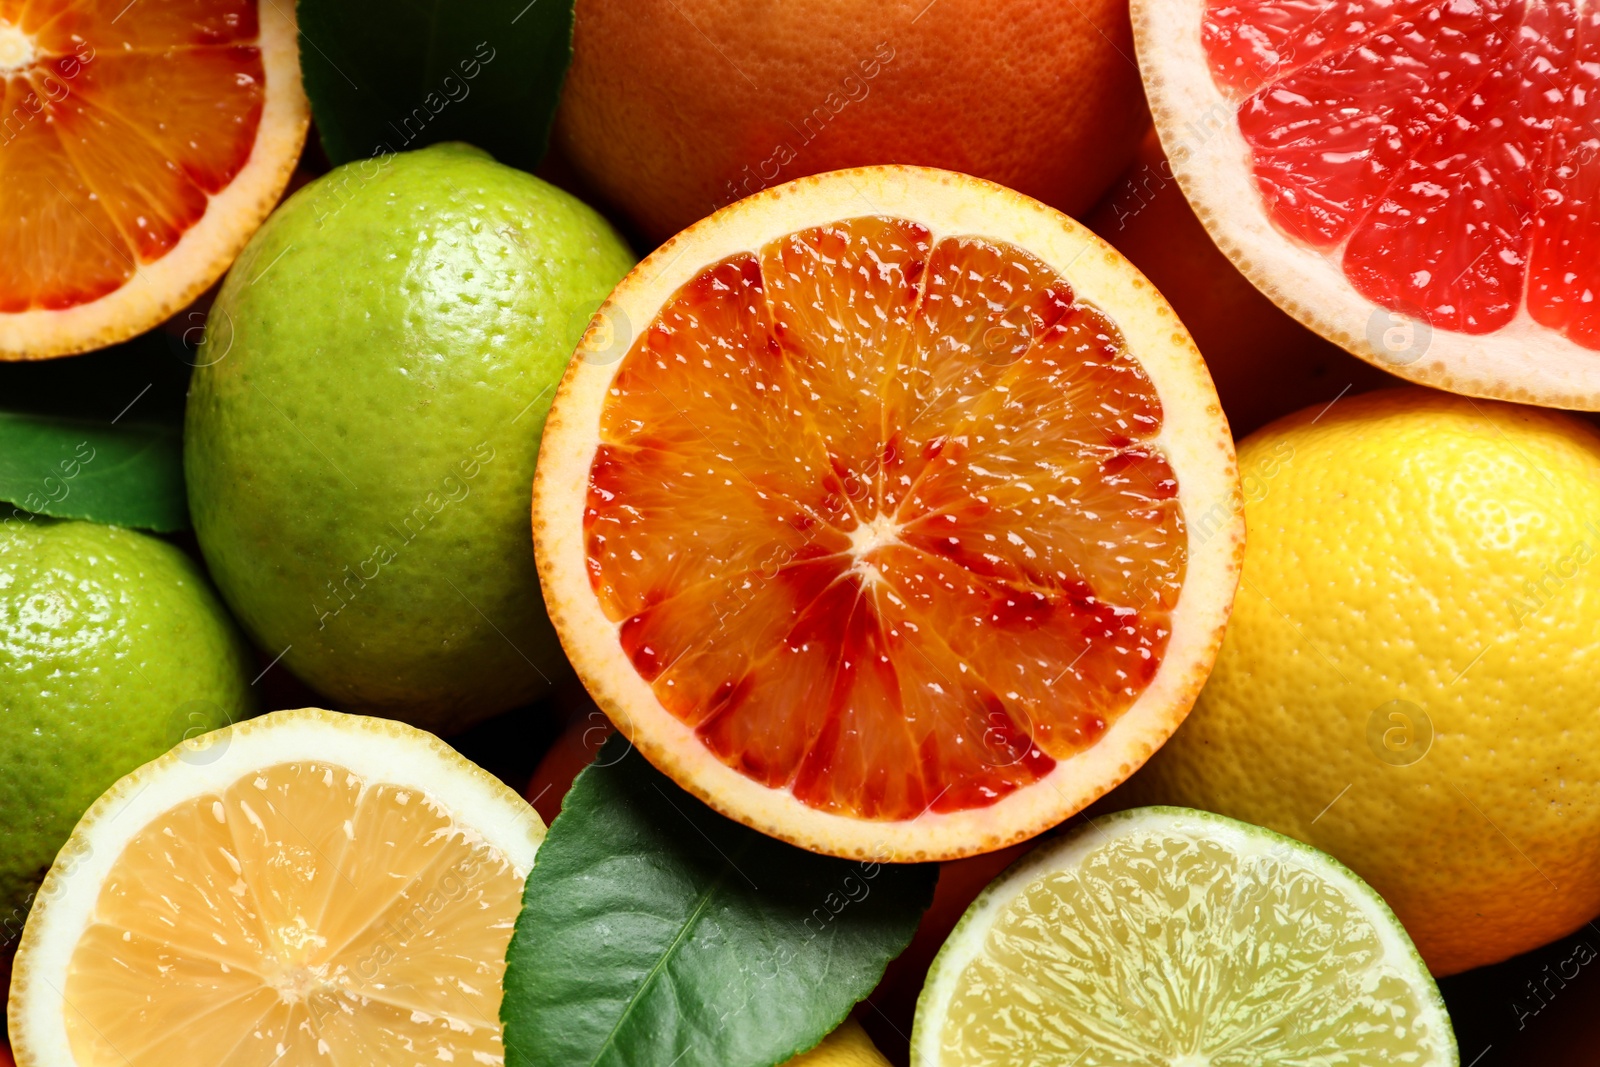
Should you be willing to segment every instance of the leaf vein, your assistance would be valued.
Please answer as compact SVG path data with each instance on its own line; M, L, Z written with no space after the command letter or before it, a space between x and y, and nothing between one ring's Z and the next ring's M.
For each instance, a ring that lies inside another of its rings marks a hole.
M589 1062L592 1067L597 1067L603 1061L608 1050L613 1046L618 1035L633 1011L644 998L664 969L698 923L733 867L732 862L727 860L721 872L701 893L694 909L684 921L680 929L644 978L635 994L631 997L608 1034Z

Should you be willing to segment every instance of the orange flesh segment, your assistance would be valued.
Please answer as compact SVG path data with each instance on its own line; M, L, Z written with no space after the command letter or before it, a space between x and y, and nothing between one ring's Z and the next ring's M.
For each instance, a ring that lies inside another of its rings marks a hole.
M1522 313L1590 350L1600 346L1600 171L1594 166L1600 110L1600 10L1561 0L1207 0L1200 28L1213 81L1238 107L1237 123L1251 153L1255 183L1273 222L1287 237L1335 259L1352 285L1368 299L1439 327L1476 335L1501 330Z
M1186 567L1186 543L1175 478L1157 442L1163 415L1154 387L1112 324L1048 266L1017 247L967 236L933 240L925 227L899 218L861 217L790 235L707 268L669 300L622 361L603 411L584 522L591 584L635 668L664 706L725 764L816 809L883 821L983 807L1046 776L1060 761L1092 745L1141 694L1159 669Z
M120 856L100 893L91 925L71 959L66 990L68 1032L76 1062L84 1067L163 1067L178 1063L246 1067L291 1063L341 1067L504 1062L498 1013L505 952L521 902L522 881L508 863L417 790L364 782L342 768L313 761L272 766L218 794L184 801L142 830Z
M26 42L30 61L0 72L0 181L7 190L0 228L0 313L67 308L97 299L128 283L139 264L160 260L201 220L211 196L226 188L249 160L260 122L266 87L254 0L196 0L130 5L124 0L32 2L0 0L0 34Z

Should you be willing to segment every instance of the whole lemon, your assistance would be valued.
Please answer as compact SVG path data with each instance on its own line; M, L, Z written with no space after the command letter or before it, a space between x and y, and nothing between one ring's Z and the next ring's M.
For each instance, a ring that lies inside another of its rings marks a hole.
M541 601L532 551L531 488L539 439L554 390L594 311L632 265L632 253L602 217L568 194L465 145L451 144L344 165L298 191L262 226L231 270L208 319L187 407L185 460L196 535L222 594L264 651L341 707L390 715L443 733L529 700L565 665Z
M865 1032L854 1019L848 1019L813 1049L787 1062L783 1067L888 1067L889 1062L877 1049Z
M1331 852L1374 886L1394 908L1434 973L1447 974L1510 957L1562 936L1600 913L1600 517L1600 435L1572 416L1409 388L1373 393L1298 413L1254 433L1238 450L1249 539L1238 597L1218 662L1188 721L1116 798L1119 804L1162 802L1200 807L1270 827Z
M252 713L253 657L198 566L173 545L138 532L85 522L11 517L0 523L0 755L6 771L0 778L0 907L4 907L3 951L15 948L32 895L84 811L116 780L176 746ZM217 756L198 741L186 758L202 765Z

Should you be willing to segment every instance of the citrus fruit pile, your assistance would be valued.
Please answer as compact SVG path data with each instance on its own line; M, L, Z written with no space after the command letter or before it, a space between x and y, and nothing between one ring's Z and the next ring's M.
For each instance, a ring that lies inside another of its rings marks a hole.
M1600 320L1594 317L1594 17L1564 0L896 0L892 3L575 0L440 12L363 0L0 0L0 817L0 955L9 988L1 1061L27 1066L412 1067L442 1063L615 1067L1230 1067L1551 1061L1518 1035L1559 989L1524 1008L1512 961L1600 918L1595 646L1600 607L1600 431L1564 409L1600 410ZM1451 974L1494 965L1517 1029L1496 1030Z

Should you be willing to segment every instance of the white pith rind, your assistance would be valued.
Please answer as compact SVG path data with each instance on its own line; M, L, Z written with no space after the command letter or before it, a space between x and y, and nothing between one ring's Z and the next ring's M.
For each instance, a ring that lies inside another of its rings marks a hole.
M542 440L533 501L534 538L544 596L566 652L597 703L652 762L715 809L762 832L812 850L854 858L907 861L944 859L992 850L1026 839L1080 810L1131 774L1167 739L1187 714L1214 661L1237 584L1244 543L1242 505L1232 440L1207 370L1185 329L1160 295L1120 254L1073 220L1014 191L964 175L923 168L889 166L862 168L796 180L734 204L678 235L643 261L613 292L584 341L560 384ZM583 523L590 468L599 440L600 414L619 366L610 324L622 322L641 332L671 296L707 266L736 253L753 252L784 234L863 215L901 216L929 227L934 240L953 235L985 237L1021 246L1066 277L1078 297L1095 305L1122 330L1128 351L1141 361L1161 399L1166 419L1157 441L1176 476L1188 534L1186 579L1172 618L1172 635L1161 666L1147 689L1089 750L1059 762L1047 777L984 808L949 813L927 812L912 820L869 821L809 808L786 790L768 788L720 762L689 727L666 710L623 652L618 625L606 617L589 583Z
M67 1032L64 993L71 956L91 922L103 883L130 841L156 818L185 801L223 790L257 770L288 762L316 762L344 768L369 783L411 787L449 811L456 825L502 855L522 879L530 870L546 828L536 811L508 787L432 735L399 722L314 709L273 712L188 741L116 782L83 816L37 893L15 959L8 1010L11 1042L19 1067L72 1067L75 1063Z
M1236 120L1238 101L1229 101L1213 80L1200 36L1205 0L1132 0L1131 11L1138 59L1157 132L1177 183L1214 242L1258 289L1309 328L1371 364L1400 377L1457 393L1571 409L1600 410L1600 352L1581 347L1559 332L1535 323L1524 306L1504 329L1479 335L1431 329L1424 344L1403 346L1393 353L1380 342L1387 328L1403 321L1358 292L1344 275L1337 251L1330 256L1288 237L1272 223L1251 171L1250 152Z
M1303 867L1333 886L1368 918L1383 948L1382 959L1420 992L1428 1023L1447 1045L1443 1057L1416 1067L1459 1067L1459 1054L1443 997L1401 924L1379 895L1334 858L1301 842L1266 829L1207 812L1169 807L1149 807L1123 811L1087 822L1060 838L1043 844L1026 854L979 894L955 926L930 967L916 1007L911 1043L911 1067L942 1067L941 1040L949 1005L963 971L984 952L986 937L1004 911L1034 882L1048 874L1077 870L1088 856L1124 835L1148 832L1221 844L1238 856L1269 856L1281 862L1298 859Z
M0 314L0 361L38 359L73 354L113 344L149 330L189 304L220 277L279 200L299 158L309 125L310 111L301 80L297 24L293 4L259 0L259 45L267 87L262 112L249 159L228 186L209 199L205 212L164 256L150 263L136 262L133 276L115 290L90 302L63 309L36 309Z

